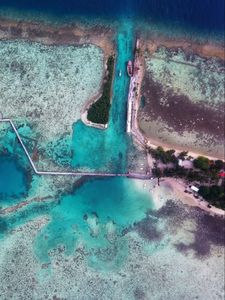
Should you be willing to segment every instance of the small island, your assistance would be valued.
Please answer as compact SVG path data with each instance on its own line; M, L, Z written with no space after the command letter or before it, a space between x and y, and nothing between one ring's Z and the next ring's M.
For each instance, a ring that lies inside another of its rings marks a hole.
M111 103L110 98L111 100L111 92L113 77L115 59L113 55L112 55L108 57L107 66L107 73L103 86L103 91L101 96L97 101L92 104L88 110L87 117L88 121L94 123L106 125L108 122Z

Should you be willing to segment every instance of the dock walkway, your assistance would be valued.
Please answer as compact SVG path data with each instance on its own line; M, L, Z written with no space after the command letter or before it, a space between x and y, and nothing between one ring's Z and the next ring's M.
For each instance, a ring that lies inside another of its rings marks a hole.
M137 121L137 116L139 104L139 100L140 94L141 84L143 77L143 63L141 59L139 54L140 50L140 42L137 38L136 45L135 56L133 64L133 68L134 70L133 75L130 80L127 108L127 133L129 134L131 133L142 146L145 146L145 140L141 133L140 132Z
M151 177L147 174L141 174L132 172L124 173L116 173L96 172L68 172L48 171L38 171L30 155L25 146L17 129L13 121L9 118L0 118L0 122L5 122L10 124L14 131L18 140L24 151L30 163L35 174L40 175L45 175L66 176L86 176L107 177L123 177L141 179L148 179Z

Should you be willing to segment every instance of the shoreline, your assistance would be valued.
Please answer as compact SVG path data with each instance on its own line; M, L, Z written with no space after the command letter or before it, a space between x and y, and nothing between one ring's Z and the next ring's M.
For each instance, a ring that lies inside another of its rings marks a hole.
M104 79L108 72L107 67L107 61L109 57L109 55L105 58L104 63L104 69L105 67L104 73L102 78L101 87L100 91L87 102L82 110L81 115L81 121L87 126L92 127L103 130L107 129L109 124L109 119L108 122L105 124L95 123L89 120L88 121L87 114L88 116L88 111L92 105L93 104L99 100L103 93ZM110 99L110 106L112 103L112 89L114 81L115 71L116 64L116 60L115 59L114 64L112 78L111 86ZM109 115L110 117L110 112L111 106L109 109ZM117 55L116 53L115 56Z
M135 77L135 85L137 85L136 94L136 95L132 97L135 99L134 104L134 108L133 125L131 129L131 132L133 136L142 147L148 146L154 148L158 148L156 147L161 146L166 150L170 150L171 148L169 144L159 141L153 138L147 136L141 129L139 124L140 122L138 116L138 110L140 106L141 89L142 87L144 77L146 70L145 61L143 57L144 52L146 45L146 43L141 40L139 44L140 49L142 54L136 57L138 69L137 75L133 77ZM200 152L198 152L191 150L189 151L187 148L178 147L174 148L176 152L187 151L188 151L188 154L195 158L199 156L204 156L211 160L214 160L221 159L220 157L211 156ZM223 158L222 158L223 161L225 159Z
M214 48L206 48L212 45L211 43L198 43L183 39L173 39L158 37L160 38L148 38L142 42L141 49L142 53L145 53L146 49L152 56L159 47L165 46L168 49L176 49L180 48L187 54L193 51L192 53L205 57L205 58L214 57L218 54L219 59L225 60L225 48L219 45L213 45ZM188 151L189 155L190 155L196 158L198 156L204 156L212 160L216 160L219 159L224 160L224 152L220 152L216 153L211 151L203 151L199 145L199 149L194 150L193 148L189 147L182 147L182 145L178 145L168 142L162 141L160 137L155 137L143 131L140 125L142 121L140 112L136 114L137 129L145 142L145 144L153 148L160 146L166 149L164 150L174 149L177 151ZM140 84L142 89L145 73ZM139 99L142 94L142 91L140 91ZM205 49L211 50L208 53ZM146 73L146 67L143 72ZM199 51L194 51L197 49ZM137 107L140 108L140 105ZM216 50L217 52L213 51Z
M9 40L16 39L29 40L42 43L48 45L62 45L60 44L79 45L89 43L97 45L104 50L104 60L106 61L107 56L111 54L115 49L115 45L112 41L113 33L111 29L104 33L103 27L98 26L99 32L96 30L96 26L88 30L78 26L68 26L56 27L44 25L40 23L36 23L16 21L3 21L0 17L0 40ZM150 49L147 43L147 49L153 51L156 47L164 45L171 45L172 48L182 45L186 49L190 49L190 45L193 46L193 44L182 41L182 43L178 40L176 44L174 40L168 40L163 42L160 38ZM203 48L196 48L204 54L215 54L215 48L205 48L201 46ZM178 185L171 181L171 178L163 181L171 186L177 190ZM200 155L203 155L211 159L217 159L214 157L206 156L206 155L194 152L189 152L190 156L196 157ZM137 128L146 141L146 137L140 130L136 116L135 114L135 123L137 123ZM98 99L99 95L93 97L88 103L89 106ZM151 146L156 147L155 142L148 138ZM198 205L196 200L193 196L194 204L192 205L202 207L200 204ZM83 111L82 118L82 122L87 121ZM224 59L224 52L222 57L220 52L217 53L221 59ZM204 209L210 212L215 211L206 207ZM101 124L97 124L99 129L104 129L108 127L101 128ZM183 196L188 196L183 192L181 199L183 202ZM96 127L95 124L84 124ZM140 96L138 94L138 103L139 105ZM139 84L140 84L139 89L142 82L142 78ZM146 47L146 42L145 42L143 47ZM94 36L90 36L92 32ZM191 205L191 201L187 203ZM210 50L207 53L206 49ZM179 187L179 192L181 192Z
M149 195L152 200L154 204L154 208L157 210L164 206L167 200L177 201L181 202L185 205L194 207L199 208L204 211L213 216L218 216L225 217L225 211L216 207L211 205L211 209L207 207L208 203L207 201L198 199L194 197L194 194L184 193L187 185L184 180L167 177L162 177L160 180L160 185L158 185L158 180L155 178L147 182L143 182L140 180L135 180L134 182L137 188L142 191L148 189Z
M189 156L193 156L191 157L196 158L199 156L203 156L209 159L210 160L217 160L222 158L218 157L210 156L209 155L199 152L195 152L191 150L190 151L186 148L178 148L180 147L173 148L168 144L161 142L159 142L151 138L146 137L145 134L142 133L143 136L147 142L146 141L146 145L154 149L155 149L160 146L163 147L163 148L165 151L173 149L175 150L175 153L185 151L187 151ZM224 161L224 157L221 159Z
M220 153L216 156L209 154L205 151L202 151L202 149L196 150L196 151L190 148L186 147L182 147L182 145L175 145L174 147L174 144L165 142L160 140L160 138L150 137L141 130L139 125L139 130L144 138L148 146L154 148L154 149L160 146L162 146L165 150L169 150L173 149L177 152L187 151L189 155L195 158L199 157L197 156L202 156L206 157L211 160L225 160L224 153L225 152Z
M102 124L94 123L88 120L87 117L88 111L92 104L96 102L101 97L103 88L104 80L105 75L107 71L107 64L106 66L107 56L106 58L104 53L104 70L101 83L99 92L88 100L83 107L81 111L81 113L80 120L87 126L92 127L103 130L108 128L108 123L106 124Z
M162 184L165 188L166 187L168 186L180 201L184 204L191 206L198 207L212 215L219 215L224 217L225 215L225 211L216 207L211 205L211 209L207 207L208 203L207 201L198 199L194 197L194 194L188 194L184 192L185 189L187 185L182 179L169 178L165 177L167 178L162 178L160 181L160 187Z
M172 198L176 198L183 203L188 205L198 207L203 210L213 215L219 215L225 216L225 211L216 207L211 205L211 208L208 207L208 202L202 199L202 200L195 198L194 194L190 194L184 193L187 185L184 180L167 177L160 180L160 186L156 183L152 184L150 179L150 187L149 191L157 207L161 205L162 199L166 199L168 193L163 191L168 190L168 187L172 192ZM142 64L139 64L138 73L136 76L139 88L135 97L134 105L136 109L133 117L135 126L131 132L134 140L144 149L148 146L154 148L158 146L166 147L165 151L170 149L167 144L163 143L158 143L145 135L140 128L139 124L138 119L137 111L140 105L140 95L141 97L140 88L142 85L145 69L141 68ZM205 155L201 153L196 152L188 151L188 154L195 158L201 155L211 160L216 160L220 158L214 157ZM141 50L143 54L143 49L145 45L142 44ZM142 188L145 188L146 184L144 182ZM175 151L180 152L176 146ZM155 181L158 179L154 179L154 183ZM188 149L182 149L187 150Z

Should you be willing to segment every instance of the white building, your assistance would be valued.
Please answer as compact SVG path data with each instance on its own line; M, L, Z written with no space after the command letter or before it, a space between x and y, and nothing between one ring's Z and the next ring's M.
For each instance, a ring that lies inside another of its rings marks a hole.
M192 185L191 188L191 190L198 193L199 189L200 188L196 188L198 187Z

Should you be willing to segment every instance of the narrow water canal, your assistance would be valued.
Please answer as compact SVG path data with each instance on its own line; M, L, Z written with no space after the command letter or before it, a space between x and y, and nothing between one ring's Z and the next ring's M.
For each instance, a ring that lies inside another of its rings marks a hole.
M113 93L112 104L110 114L109 126L107 130L102 130L85 126L80 120L74 124L73 133L73 140L72 144L73 152L73 156L72 165L74 169L88 169L100 171L120 172L123 173L127 171L127 150L130 139L126 133L126 116L127 102L129 83L129 78L126 73L126 64L128 60L132 59L133 55L134 38L132 22L128 19L123 19L116 37L117 47L115 73L113 85ZM121 70L122 75L118 76Z

